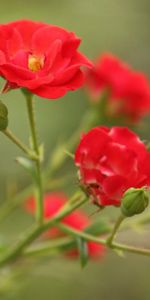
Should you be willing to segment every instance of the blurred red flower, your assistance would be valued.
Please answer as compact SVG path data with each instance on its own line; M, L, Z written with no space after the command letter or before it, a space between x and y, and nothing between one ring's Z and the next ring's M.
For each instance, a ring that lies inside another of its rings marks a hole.
M98 102L105 89L108 93L106 113L109 115L129 117L128 118L133 121L136 121L145 114L150 113L150 88L149 81L143 73L135 71L128 66L127 64L120 60L116 57L110 54L103 54L98 60L93 68L87 72L87 86L93 100L94 101Z
M75 163L79 169L79 176L81 184L91 196L94 203L102 206L111 205L119 206L121 201L121 197L126 190L131 187L137 187L150 186L150 152L147 151L146 146L142 142L137 135L125 127L113 127L110 129L106 127L96 127L83 136L76 150L75 157Z
M79 68L83 66L88 67L92 66L91 62L77 50L81 40L75 36L75 34L57 26L45 24L40 22L35 22L27 20L21 20L4 25L0 25L0 75L7 80L7 87L13 87L11 88L22 87L26 88L33 93L45 98L53 99L61 97L69 90L75 90L82 85L84 77L83 71Z
M47 220L51 218L56 214L58 213L58 212L68 200L67 196L61 193L49 193L51 194L46 194L44 200L44 216ZM87 215L79 210L74 211L62 219L62 223L67 225L75 229L82 231L87 227L90 226L90 220ZM89 256L92 257L99 257L103 255L104 253L104 246L93 242L87 242ZM25 203L25 209L32 214L34 214L36 206L34 197L30 197ZM61 230L56 227L51 229L46 233L46 237L56 238L60 236L63 236L64 234ZM78 250L76 249L72 249L68 251L67 250L67 255L72 256L77 256L78 254Z

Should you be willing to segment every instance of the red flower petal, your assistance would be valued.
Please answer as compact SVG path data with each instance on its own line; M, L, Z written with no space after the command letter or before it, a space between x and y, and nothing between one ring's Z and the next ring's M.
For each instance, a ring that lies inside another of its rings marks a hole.
M116 174L124 176L135 176L137 172L137 158L134 151L133 151L129 149L126 146L116 143L113 142L108 144L107 148L105 153L107 158L107 162L108 168L110 167L113 171Z
M79 46L81 42L81 39L75 37L75 35L72 35L74 36L64 42L62 50L62 54L64 57L67 56L72 57L75 53L75 52Z
M62 86L55 87L46 85L43 85L37 88L32 90L31 88L31 92L32 92L37 95L41 97L43 97L49 99L56 99L60 97L64 96L67 91L67 88L64 86L60 87Z
M0 50L0 65L5 64L6 60L5 54Z
M75 229L80 230L84 230L85 227L89 226L90 222L89 217L84 214L79 211L75 211L73 212L69 215L64 218L62 222L67 225Z
M80 41L74 34L62 28L56 26L25 20L21 21L13 22L0 26L0 74L5 78L8 83L9 87L25 87L29 90L38 95L49 99L53 99L61 97L69 90L74 90L80 87L84 81L84 73L79 69L83 66L92 66L88 59L77 52Z
M71 61L71 64L75 66L79 66L79 65L87 67L92 68L93 64L89 59L79 52L76 52L76 53L73 57Z
M97 258L101 257L105 254L105 250L106 250L104 246L100 244L92 242L89 242L87 243L88 247L88 252L90 257Z
M118 175L114 175L114 176L107 177L103 182L103 190L106 194L109 197L115 199L120 199L120 198L125 190L128 188L126 178L122 177Z
M23 68L27 69L28 65L28 53L23 50L19 50L16 54L16 56L15 54L12 60L11 59L11 64L13 64Z
M62 28L50 25L46 26L43 26L45 27L41 28L34 33L32 40L32 46L33 52L37 55L39 55L45 53L52 43L56 40L61 40L63 43L69 37L69 33L65 30Z
M22 48L23 50L23 41L22 37L16 29L14 28L12 32L12 34L7 42L7 48L8 54L10 58L14 56L15 55L17 51L21 51Z
M110 132L109 134L114 141L119 141L119 143L126 146L130 149L132 150L138 155L139 159L143 159L145 157L146 153L146 148L145 146L136 134L131 131L126 127L113 127Z
M20 20L22 21L18 21L12 22L8 24L9 28L16 28L19 32L23 40L24 45L24 49L28 50L31 49L31 43L32 37L35 32L36 31L40 28L47 26L44 23L40 22L36 22L28 20Z
M103 90L109 90L109 95L107 98L106 113L112 117L112 115L117 117L122 116L128 121L137 122L140 117L150 111L150 92L149 81L144 74L133 70L125 63L109 53L105 53L104 55L100 56L93 69L87 72L87 87L91 95L91 101L100 101Z
M88 163L88 168L90 168L90 161L91 163L91 169L93 165L93 164L98 163L99 160L109 139L109 137L107 133L102 129L98 127L96 127L87 134L81 140L80 144L76 151L75 156L75 161L78 166L80 163L84 163L84 159L85 157L87 160L85 162Z
M56 58L60 52L60 51L62 47L62 42L59 40L55 40L57 41L54 41L48 49L45 56L44 68L44 72L46 69L47 71L51 69L52 66L55 61Z
M35 74L32 72L24 68L18 67L17 65L13 64L7 64L7 63L3 65L0 65L0 73L1 73L3 77L8 78L6 79L12 83L15 83L22 87L23 87L23 81L31 79L29 80L31 80L35 78Z
M79 168L79 179L81 183L92 197L93 199L93 203L98 203L103 206L108 205L120 205L122 195L129 187L135 187L150 186L150 156L144 144L139 140L138 136L127 128L112 127L111 129L100 127L96 127L83 136L76 150L75 157L75 163Z

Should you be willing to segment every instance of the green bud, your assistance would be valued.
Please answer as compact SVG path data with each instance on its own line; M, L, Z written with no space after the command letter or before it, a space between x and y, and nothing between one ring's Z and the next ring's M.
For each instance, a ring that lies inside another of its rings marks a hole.
M2 101L0 101L0 131L2 131L6 129L8 125L8 110L5 104L4 105Z
M149 197L148 190L144 187L142 188L131 188L126 191L123 196L121 204L121 210L124 216L129 217L142 213L145 210L149 203Z

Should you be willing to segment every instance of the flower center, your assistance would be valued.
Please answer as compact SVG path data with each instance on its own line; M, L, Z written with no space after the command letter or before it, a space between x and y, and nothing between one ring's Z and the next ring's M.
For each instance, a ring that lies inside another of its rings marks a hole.
M28 67L32 72L36 72L42 69L44 65L44 58L42 57L38 57L34 55L29 55L28 63Z

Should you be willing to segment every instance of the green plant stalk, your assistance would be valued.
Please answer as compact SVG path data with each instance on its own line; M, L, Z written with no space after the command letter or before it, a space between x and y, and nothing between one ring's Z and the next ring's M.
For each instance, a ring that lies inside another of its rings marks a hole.
M66 250L71 248L74 247L74 239L68 238L70 237L64 237L66 238L62 238L49 242L42 243L41 245L34 246L28 249L23 252L23 256L28 257L41 256L48 255L61 252L62 250ZM79 231L72 228L66 225L62 224L56 225L67 234L74 238L80 237L87 241L95 242L95 243L108 246L107 245L107 239L105 240L87 233L85 232ZM110 247L110 248L115 250L119 250L139 255L150 256L150 251L149 249L139 248L131 246L118 243L112 243Z
M38 237L44 232L50 228L57 225L60 229L64 231L64 233L68 234L74 238L79 237L83 238L87 241L90 241L105 245L111 248L115 250L121 250L125 252L128 252L148 256L150 256L150 250L148 249L138 248L131 246L126 245L117 243L112 243L108 246L108 242L107 239L101 239L88 233L76 230L59 222L67 215L77 208L84 204L87 200L84 196L80 196L77 192L73 197L58 213L57 215L50 220L46 222L39 227L36 225L21 237L20 241L5 254L1 256L0 261L0 267L15 260L26 253L25 250L27 246L28 246ZM49 246L52 251L52 245L47 245L45 250L44 246L39 249L31 249L31 256L32 255L36 254L48 253ZM57 244L57 247L65 247L64 240L63 243L60 242L59 245ZM30 256L30 248L27 252L27 255ZM70 246L67 243L71 241L66 241L66 246ZM53 244L54 248L56 248L56 245ZM79 197L81 197L80 199L79 201Z
M113 241L119 228L121 224L125 218L125 216L121 215L120 215L114 226L114 227L110 235L107 240L107 244L110 248L111 246Z
M73 244L73 240L71 240L68 238L67 238L62 241L60 240L56 242L54 243L56 244L50 243L49 244L49 245L38 247L25 252L23 255L26 257L30 257L50 255L53 253L56 253L54 254L61 252L62 250L66 250L72 248L74 243ZM149 258L150 254L150 250L141 248L137 248L135 247L117 243L114 243L111 245L111 249L115 250L119 250L125 252L127 252L139 255L148 256ZM87 242L88 241L95 242L99 244L103 244L105 245L103 240L99 239L99 241L92 236L90 237L86 237Z
M26 94L26 99L28 114L31 132L31 135L33 147L34 150L37 155L38 159L35 161L37 173L36 186L36 215L37 221L39 224L40 226L43 222L43 195L42 176L41 168L40 157L39 148L37 140L36 127L35 119L34 115L33 100L32 94L28 94L27 96Z
M59 228L65 233L70 235L71 236L77 238L75 237L80 237L87 241L91 241L96 243L108 246L110 248L116 250L121 250L121 251L133 253L141 255L148 256L150 257L150 249L139 248L123 244L119 243L112 242L109 246L108 245L108 243L107 239L101 239L85 232L81 231L79 231L68 226L63 224L59 224Z
M7 137L25 153L29 158L33 160L37 160L37 155L32 151L17 137L9 130L11 129L6 128L8 129L3 130L2 133Z
M55 225L56 224L67 215L71 213L74 210L84 204L87 200L84 195L80 192L81 193L76 193L71 199L71 200L66 203L63 207L53 218L46 222L45 222L39 226L38 224L35 225L24 234L21 236L20 240L3 255L0 259L0 266L2 266L18 258L22 253L27 246L28 246L38 237L44 232Z
M65 250L71 249L76 247L76 241L74 238L67 234L67 236L55 239L51 241L47 241L39 243L36 245L34 245L25 250L24 255L26 256L30 256L47 255L52 253L61 252L62 250L66 251ZM106 227L100 229L99 234L99 235L103 235L109 233L110 231L110 226L106 226ZM59 223L60 224L56 224L57 228L60 228L61 232L62 231L64 230L61 230L61 224ZM86 231L91 229L91 226L86 228L85 233L88 233L88 231ZM91 230L90 234L95 236ZM95 235L98 236L98 234Z
M33 247L33 246L24 251L23 256L28 257L43 256L61 252L61 251L71 249L75 244L75 240L69 237L62 237L64 238L59 238L55 240L42 243L39 245Z

